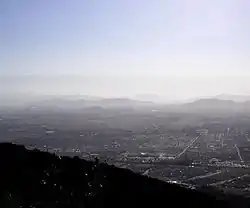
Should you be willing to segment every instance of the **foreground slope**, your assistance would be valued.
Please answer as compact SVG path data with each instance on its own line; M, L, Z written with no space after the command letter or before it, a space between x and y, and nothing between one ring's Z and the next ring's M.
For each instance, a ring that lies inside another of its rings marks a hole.
M222 194L207 194L196 191L183 188L173 184L169 184L161 181L136 174L128 170L121 169L102 163L86 161L78 158L60 157L47 153L34 150L27 150L22 146L4 143L0 145L1 184L0 189L0 207L85 207L167 207L171 206L178 207L235 207L247 206L247 201L237 198L227 197Z

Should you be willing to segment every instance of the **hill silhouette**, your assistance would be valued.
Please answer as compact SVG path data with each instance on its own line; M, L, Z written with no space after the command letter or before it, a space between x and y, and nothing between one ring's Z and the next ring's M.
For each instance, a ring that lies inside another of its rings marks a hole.
M246 95L232 94L221 94L214 97L221 100L231 100L235 102L243 102L250 101L250 95Z
M77 158L61 157L45 152L41 152L37 150L28 150L23 146L3 142L0 146L1 184L0 189L0 207L8 207L12 208L21 207L42 207L46 208L55 207L143 207L212 207L247 207L247 200L240 198L225 195L218 192L208 193L187 189L174 184L169 184L162 181L137 174L129 170L119 168L103 163L97 161L88 161Z

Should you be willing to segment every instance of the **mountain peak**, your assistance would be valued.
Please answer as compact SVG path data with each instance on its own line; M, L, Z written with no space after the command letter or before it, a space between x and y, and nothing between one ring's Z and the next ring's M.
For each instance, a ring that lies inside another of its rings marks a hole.
M246 95L234 94L219 94L221 95L217 95L215 98L222 100L231 100L235 102L241 102L250 101L250 95Z

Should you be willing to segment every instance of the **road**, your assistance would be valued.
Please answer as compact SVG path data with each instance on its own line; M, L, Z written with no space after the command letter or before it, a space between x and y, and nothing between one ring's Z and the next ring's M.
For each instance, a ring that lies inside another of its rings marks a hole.
M226 183L231 183L238 180L242 179L246 177L249 177L250 175L248 174L244 174L244 175L237 177L227 180L221 181L214 183L208 185L213 186L217 186L222 185Z
M237 151L237 153L241 162L245 162L244 161L240 153L240 151L236 143L235 145L234 145Z
M189 145L180 153L177 155L176 155L174 159L176 159L180 157L184 154L185 154L186 151L198 140L201 135L198 135L197 137L193 139Z
M199 179L206 178L221 174L223 172L221 171L216 171L216 172L205 174L207 175L196 176L188 179L185 181L191 181Z

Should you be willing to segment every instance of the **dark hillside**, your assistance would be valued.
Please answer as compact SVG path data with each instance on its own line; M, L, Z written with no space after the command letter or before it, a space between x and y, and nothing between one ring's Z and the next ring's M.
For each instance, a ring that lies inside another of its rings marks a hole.
M58 157L49 153L27 150L22 146L18 146L13 144L3 143L0 147L1 180L0 193L0 207L8 207L12 208L19 207L42 207L46 208L55 207L143 207L214 207L234 207L237 203L238 207L244 203L235 198L228 198L222 194L217 196L216 194L210 195L196 191L183 188L173 184L169 184L161 181L136 174L128 170L121 169L102 163L85 161L78 158Z

